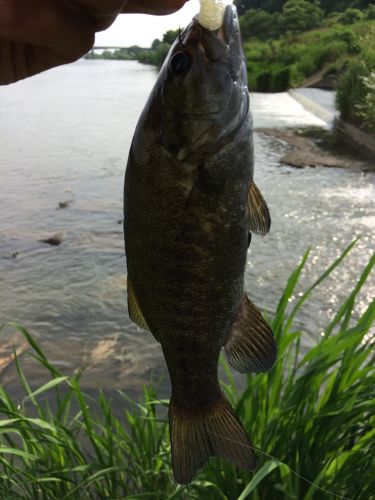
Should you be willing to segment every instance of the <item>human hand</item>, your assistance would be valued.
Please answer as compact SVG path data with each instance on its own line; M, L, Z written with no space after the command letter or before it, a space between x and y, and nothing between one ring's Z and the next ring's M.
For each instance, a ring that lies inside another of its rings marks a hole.
M120 13L170 14L182 7L186 0L35 0L31 1L19 0L0 0L0 85L12 83L56 66L72 62L78 59L91 49L94 43L95 32L103 30L109 27Z

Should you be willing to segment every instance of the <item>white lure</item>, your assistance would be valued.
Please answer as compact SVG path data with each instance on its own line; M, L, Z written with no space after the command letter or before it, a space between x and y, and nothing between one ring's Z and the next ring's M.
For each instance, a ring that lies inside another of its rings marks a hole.
M222 25L226 6L233 3L233 0L201 0L201 4L200 11L198 15L198 19L199 23L202 27L206 28L212 31L219 29Z

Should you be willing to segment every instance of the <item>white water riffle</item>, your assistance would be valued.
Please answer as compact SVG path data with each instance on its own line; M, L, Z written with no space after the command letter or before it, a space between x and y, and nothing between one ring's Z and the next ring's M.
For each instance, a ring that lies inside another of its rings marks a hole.
M127 155L136 122L157 74L154 68L133 62L111 61L80 61L73 65L62 67L8 87L0 87L0 324L7 318L19 321L38 333L49 356L68 373L85 363L90 364L82 383L91 386L99 383L108 388L136 389L155 372L163 372L164 364L160 347L149 334L140 331L128 318L126 307L126 269L121 222L122 218L123 179ZM248 258L246 285L251 299L262 308L274 310L289 275L309 245L313 250L302 281L306 286L336 258L348 243L361 233L362 238L344 265L314 294L298 320L311 335L303 340L306 346L314 342L334 310L348 294L375 245L373 201L375 197L374 174L331 168L321 168L297 170L279 164L279 157L288 147L273 138L255 133L256 162L255 179L268 202L272 216L271 233L263 238L254 236ZM252 94L251 103L256 127L325 127L324 123L309 113L287 94ZM61 231L65 239L60 247L50 247L37 241ZM368 285L361 296L360 309L364 308L375 291L374 283ZM58 209L59 201L70 201L68 208ZM34 371L33 379L36 384L42 375ZM12 383L11 372L2 380ZM0 343L7 333L5 329L0 335Z

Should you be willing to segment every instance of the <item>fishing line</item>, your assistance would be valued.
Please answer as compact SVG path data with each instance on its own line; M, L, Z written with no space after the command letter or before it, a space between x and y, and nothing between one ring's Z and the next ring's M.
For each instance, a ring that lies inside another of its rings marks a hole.
M298 473L290 467L287 463L283 462L274 456L265 452L259 448L245 444L222 435L218 434L211 430L205 427L206 431L215 436L233 443L255 450L265 456L274 460L278 463L282 465L287 465L291 473L300 479L312 486L323 492L333 496L341 500L353 500L352 498L339 495L331 490L328 490L311 481ZM0 312L0 315L10 321L14 322L14 319L12 319ZM43 338L47 340L44 336L32 330L28 330L39 336L39 338ZM164 403L159 399L156 399L163 407ZM28 397L27 395L21 402L22 405Z
M342 496L337 494L330 490L328 490L311 481L303 476L299 474L290 467L287 463L283 462L274 456L265 452L259 448L245 444L222 435L218 434L204 426L206 431L218 437L250 449L255 450L265 456L274 460L278 463L282 465L287 465L291 473L297 477L302 480L321 491L331 495L341 500L353 500L353 498ZM158 401L162 406L166 406L160 399L156 398L155 401Z
M236 444L255 450L260 453L274 460L282 465L287 465L289 469L292 474L323 492L327 493L333 496L342 500L353 500L352 498L339 495L330 490L324 488L302 476L292 469L291 469L289 465L275 457L254 446L250 446L244 443L239 442L226 437L222 435L216 433L205 427L208 432L216 436Z

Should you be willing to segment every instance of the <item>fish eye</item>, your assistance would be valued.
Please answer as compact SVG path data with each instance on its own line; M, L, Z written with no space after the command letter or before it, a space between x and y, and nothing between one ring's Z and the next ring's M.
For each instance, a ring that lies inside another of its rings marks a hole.
M169 63L169 67L172 72L176 75L183 75L187 73L191 67L192 63L191 56L186 52L181 51L174 54L171 59Z

